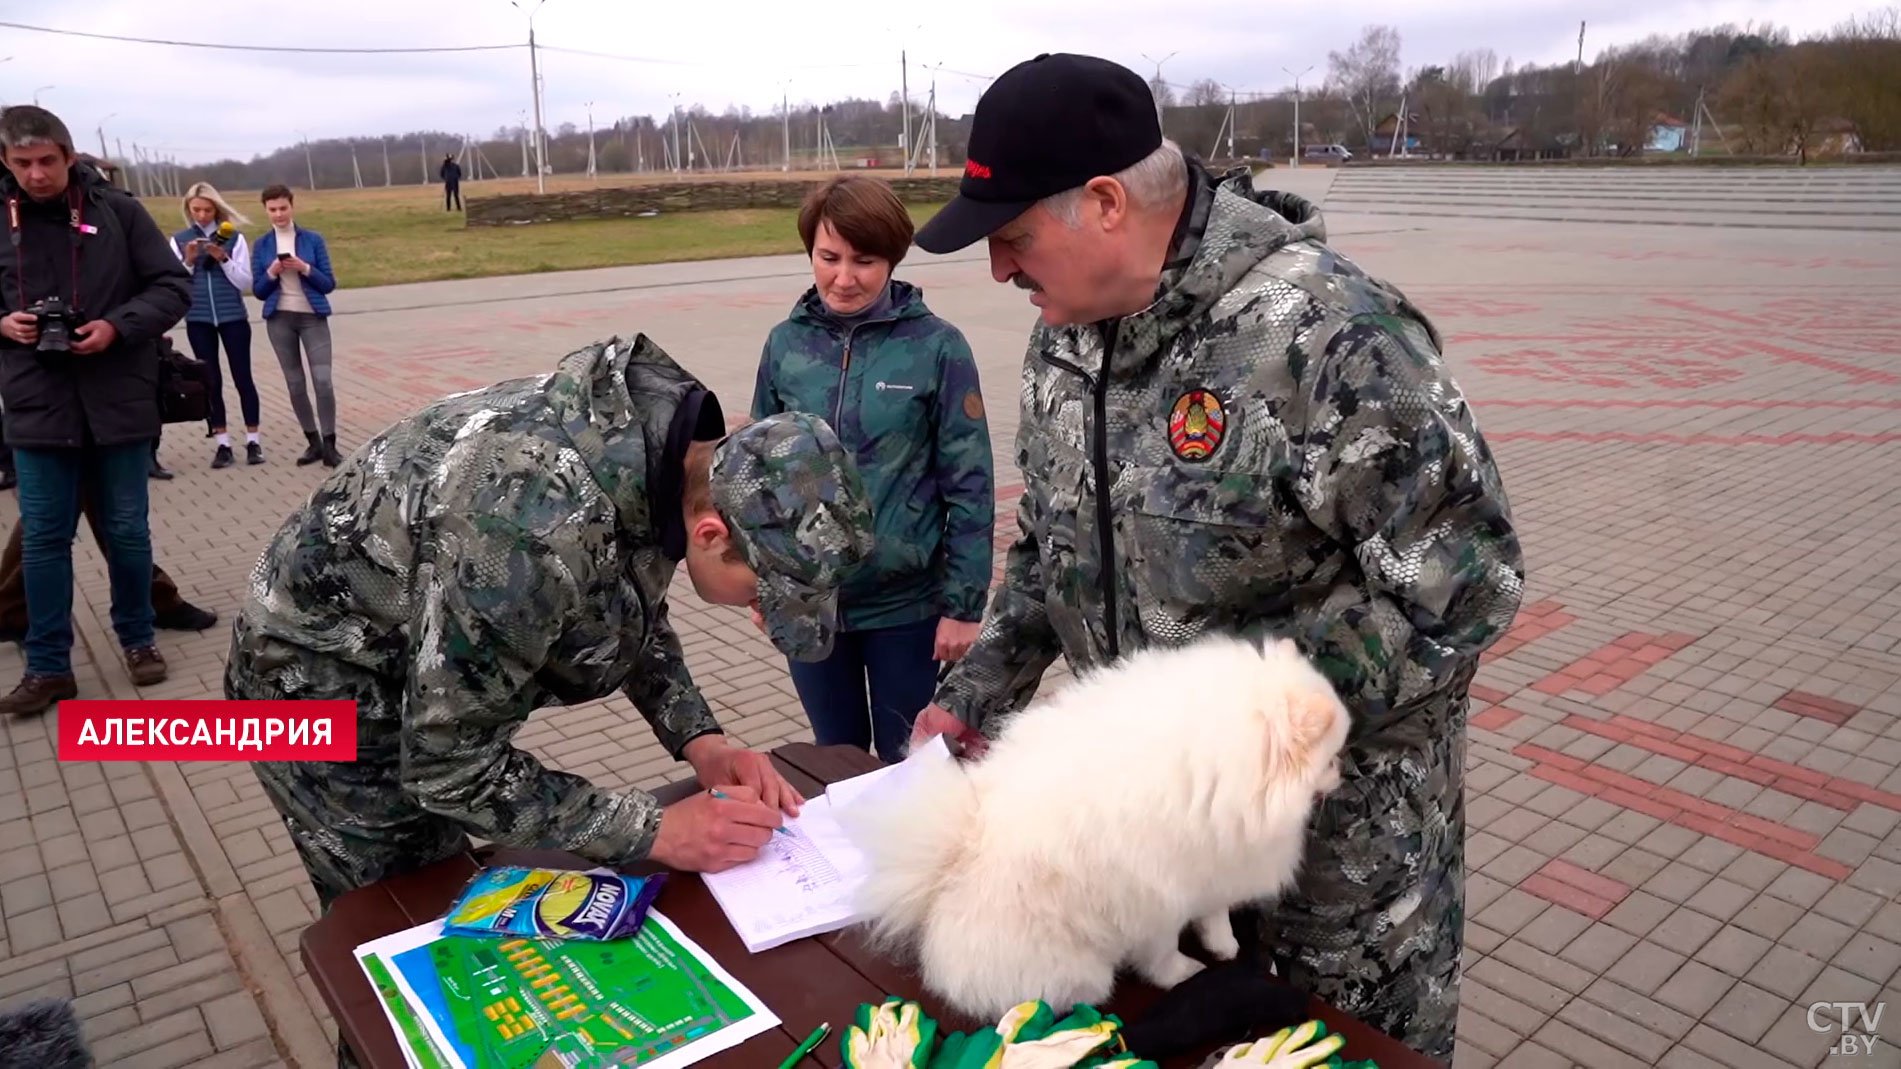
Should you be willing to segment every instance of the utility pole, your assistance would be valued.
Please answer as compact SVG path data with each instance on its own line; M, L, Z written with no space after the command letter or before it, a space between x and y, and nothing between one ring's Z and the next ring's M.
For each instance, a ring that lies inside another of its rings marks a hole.
M100 120L98 127L98 134L100 141L102 160L111 160L111 154L108 149L106 137L104 133L103 126L104 122L117 116L115 112Z
M901 92L903 119L903 128L901 154L904 160L904 173L908 176L912 171L913 148L910 134L908 94L908 61L906 52L901 49Z
M510 0L510 4L527 15L529 23L529 47L531 62L531 77L534 113L535 169L538 193L545 193L545 136L543 132L543 119L541 81L538 68L538 54L533 21L535 13L546 0L537 0L533 9L523 8L517 0Z
M311 190L316 190L316 183L314 177L314 165L307 136L300 131L299 134L306 152L307 170L307 176Z
M1172 52L1158 61L1144 52L1142 57L1155 64L1155 74L1154 81L1155 85L1165 86L1161 77L1161 67L1170 59L1180 52ZM1154 95L1158 121L1158 126L1164 122L1164 114L1161 93L1155 90Z
M393 184L388 147L388 137L385 135L379 139L381 142L385 167L385 184L387 188Z
M1237 95L1236 91L1230 86L1230 105L1228 117L1228 158L1232 161L1235 157L1235 129L1237 121L1237 111L1236 107Z
M594 130L591 114L592 101L586 103L589 138L589 151L586 172L590 178L597 178Z
M363 188L363 183L355 144L352 140L351 147L351 151L353 174L355 188Z
M782 121L784 144L784 152L782 166L782 172L790 172L790 162L789 83L782 83Z
M420 184L425 186L429 185L429 161L426 135L419 135L419 154L420 168L419 172Z
M1298 169L1301 152L1301 126L1299 118L1300 98L1300 80L1314 68L1310 66L1297 75L1284 66L1282 70L1294 79L1294 113L1292 151L1290 167Z

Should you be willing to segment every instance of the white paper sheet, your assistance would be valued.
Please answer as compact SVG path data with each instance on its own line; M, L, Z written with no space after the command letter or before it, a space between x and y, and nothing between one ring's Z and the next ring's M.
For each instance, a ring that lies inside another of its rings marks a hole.
M775 834L756 860L721 873L706 873L702 879L751 953L756 953L802 938L843 929L859 919L854 898L867 873L867 860L837 821L836 810L890 798L913 780L920 768L932 762L954 759L940 735L899 763L830 785L824 795L807 801L799 816L785 822L786 835Z

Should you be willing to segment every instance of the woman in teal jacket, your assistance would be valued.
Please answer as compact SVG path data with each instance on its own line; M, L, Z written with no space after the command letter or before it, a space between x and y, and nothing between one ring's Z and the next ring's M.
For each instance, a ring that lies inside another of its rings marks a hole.
M819 744L857 745L888 761L900 760L914 719L931 698L940 664L960 659L978 634L992 576L994 499L992 451L975 361L962 332L928 311L919 288L891 277L912 243L913 221L888 184L868 176L841 176L816 189L801 208L799 227L816 280L764 345L751 413L755 419L783 411L806 411L824 417L856 455L874 506L875 554L840 591L840 634L827 660L790 664L791 675Z

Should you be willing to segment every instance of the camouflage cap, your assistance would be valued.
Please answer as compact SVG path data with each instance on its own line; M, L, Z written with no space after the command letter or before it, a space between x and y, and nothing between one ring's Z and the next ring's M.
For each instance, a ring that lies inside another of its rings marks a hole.
M838 587L844 575L871 554L873 530L869 499L855 461L828 424L818 416L794 412L774 415L750 424L728 436L716 449L711 472L712 497L746 563L758 574L759 604L773 645L794 660L817 661L830 654L837 625Z

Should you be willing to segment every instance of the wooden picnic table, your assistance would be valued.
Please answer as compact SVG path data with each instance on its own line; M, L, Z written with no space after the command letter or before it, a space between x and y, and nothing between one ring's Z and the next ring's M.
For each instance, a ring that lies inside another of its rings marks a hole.
M941 1034L995 1023L964 1020L925 992L916 974L870 951L849 931L798 940L758 954L749 953L700 879L692 873L672 873L655 906L780 1017L781 1026L704 1060L709 1069L775 1069L820 1023L830 1023L833 1031L812 1055L827 1068L840 1065L838 1036L850 1025L858 1005L896 995L915 1000L940 1023ZM576 855L560 851L484 847L345 894L301 935L300 950L306 968L348 1043L366 1069L400 1069L405 1064L395 1036L354 951L361 944L440 917L476 870L489 865L522 865L580 870L599 866ZM798 743L781 746L771 754L776 765L803 794L816 797L828 784L882 767L877 759L856 748ZM1340 1055L1348 1060L1372 1059L1383 1069L1443 1069L1442 1065L1314 998L1309 1012L1348 1039ZM1135 979L1124 979L1104 1010L1132 1024L1160 993ZM663 803L679 800L699 788L691 779L655 791ZM1165 1062L1165 1067L1198 1065L1207 1051ZM636 875L660 871L660 866L642 862L621 870Z

